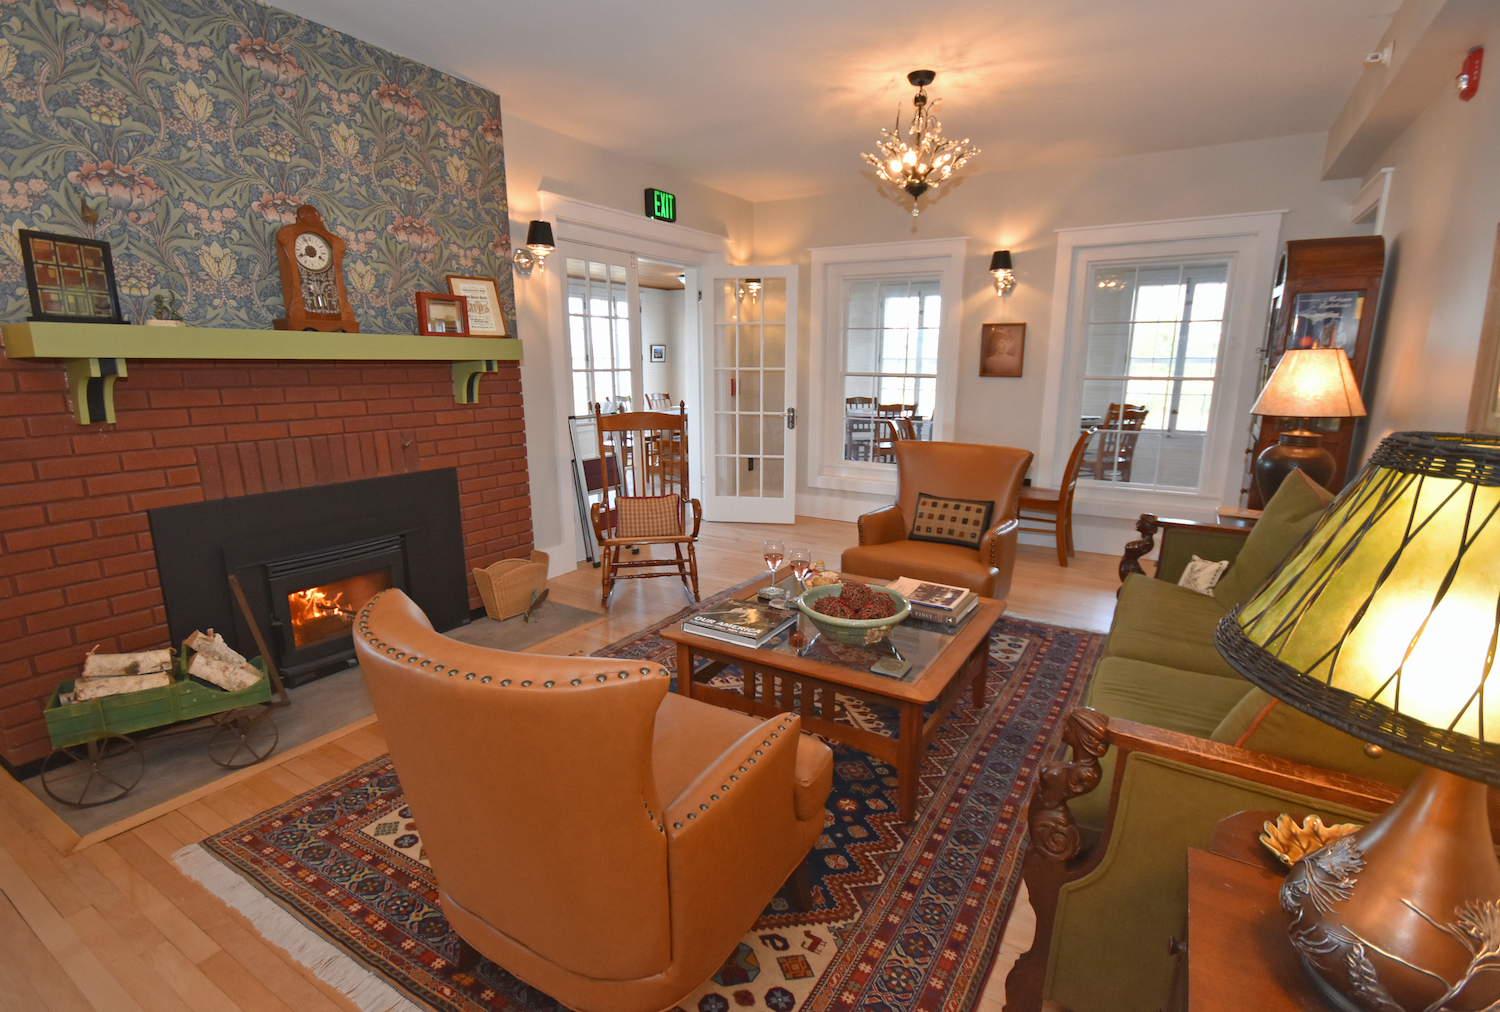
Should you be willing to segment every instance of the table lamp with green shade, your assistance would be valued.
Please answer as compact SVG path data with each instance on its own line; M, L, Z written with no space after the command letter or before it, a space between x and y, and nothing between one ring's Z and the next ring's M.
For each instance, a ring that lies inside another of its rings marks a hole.
M1280 894L1291 917L1290 937L1312 979L1333 1007L1378 1012L1500 1008L1500 876L1487 813L1487 785L1500 786L1500 684L1490 685L1500 634L1500 437L1400 432L1383 441L1356 482L1342 493L1313 532L1253 598L1217 625L1218 651L1245 677L1275 697L1369 743L1367 749L1387 748L1428 766L1389 809L1360 831L1308 855L1293 868Z

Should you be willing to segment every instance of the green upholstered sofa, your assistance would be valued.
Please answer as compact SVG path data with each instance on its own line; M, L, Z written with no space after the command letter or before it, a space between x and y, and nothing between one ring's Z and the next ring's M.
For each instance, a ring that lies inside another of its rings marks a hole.
M1088 708L1071 718L1068 734L1075 761L1045 766L1032 805L1032 834L1024 872L1038 920L1037 939L1007 981L1007 1010L1032 1012L1043 997L1075 1012L1150 1012L1168 1005L1180 959L1168 951L1168 938L1182 938L1186 921L1186 848L1206 846L1218 820L1245 810L1312 812L1341 821L1364 821L1416 775L1419 765L1396 755L1368 756L1361 742L1277 701L1242 678L1220 657L1212 642L1215 623L1254 594L1318 520L1333 497L1295 470L1250 531L1143 517L1121 571L1150 550L1156 529L1163 533L1157 575L1126 574L1107 643L1086 698ZM1177 577L1194 554L1231 563L1210 596L1176 585Z

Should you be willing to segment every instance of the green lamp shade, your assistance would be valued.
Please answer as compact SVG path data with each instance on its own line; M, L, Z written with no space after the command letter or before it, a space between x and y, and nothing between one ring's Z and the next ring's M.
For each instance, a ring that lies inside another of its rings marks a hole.
M1252 599L1220 623L1215 636L1221 653L1245 677L1278 698L1352 735L1451 773L1500 786L1500 686L1490 684L1500 627L1500 437L1400 432L1383 441L1357 481L1338 498L1319 525Z

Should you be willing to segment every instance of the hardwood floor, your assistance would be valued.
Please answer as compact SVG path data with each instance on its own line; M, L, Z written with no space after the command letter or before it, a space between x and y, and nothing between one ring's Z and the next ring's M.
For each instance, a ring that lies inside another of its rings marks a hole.
M0 773L0 1010L23 1012L209 1012L324 1012L355 1007L258 935L246 921L177 870L170 854L385 752L378 723L365 723L232 776L144 823L111 835L96 832L85 842L13 778ZM1080 553L1069 568L1057 567L1053 549L1022 546L1008 605L1012 614L1083 628L1106 629L1113 612L1116 558ZM618 640L690 603L679 582L667 579L624 581L617 585L608 614L599 605L599 572L587 564L549 583L551 599L599 613L599 618L533 648L536 652L587 653ZM795 525L705 524L699 542L700 591L705 596L762 572L761 541L773 535L836 568L842 549L856 542L853 524L802 518ZM997 1012L1003 1003L1003 978L1016 954L1030 946L1030 906L1021 900L1018 904L980 1008Z

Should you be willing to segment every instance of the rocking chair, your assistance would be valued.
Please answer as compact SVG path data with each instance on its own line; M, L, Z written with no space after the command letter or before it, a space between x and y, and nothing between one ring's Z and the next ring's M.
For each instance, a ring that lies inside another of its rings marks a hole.
M615 580L679 575L695 602L698 598L698 574L694 547L703 514L698 500L688 498L688 455L685 405L676 412L628 412L604 416L596 403L595 410L603 474L607 476L602 501L591 506L590 519L601 550L602 604L607 608ZM643 545L672 545L674 558L637 558ZM692 527L687 526L687 508L691 505ZM628 547L632 557L622 559L622 551Z

